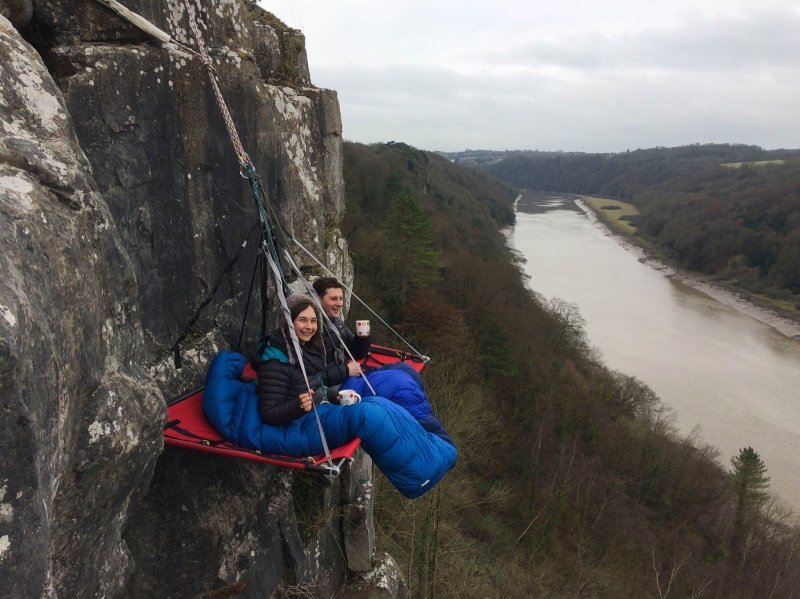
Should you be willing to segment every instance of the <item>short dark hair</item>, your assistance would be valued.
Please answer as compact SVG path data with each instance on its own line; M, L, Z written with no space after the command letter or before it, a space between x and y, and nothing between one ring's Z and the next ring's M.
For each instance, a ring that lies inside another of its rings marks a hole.
M313 282L313 287L320 299L324 297L328 290L332 288L337 289L344 289L343 285L334 277L320 277Z

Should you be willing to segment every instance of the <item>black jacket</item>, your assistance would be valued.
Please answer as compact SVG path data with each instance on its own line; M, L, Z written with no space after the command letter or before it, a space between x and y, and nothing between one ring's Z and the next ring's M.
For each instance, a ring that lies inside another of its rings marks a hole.
M284 425L306 414L300 405L299 396L308 390L300 365L282 362L277 359L269 359L257 363L257 380L256 389L259 400L259 410L262 421L271 425ZM309 383L314 392L314 400L317 405L324 397L324 388L339 385L348 377L347 366L338 364L326 364L325 356L321 348L310 346L305 346L301 343L303 353L302 357ZM276 330L268 336L268 345L281 351L287 356L296 354L290 341L291 351L287 351L286 342L280 330Z
M339 317L332 320L343 340L347 348L356 360L361 360L367 356L370 348L370 336L364 337L359 337L353 334L346 326L343 318ZM326 324L323 334L328 363L345 364L349 361L349 357L346 351L342 347L342 343L332 330Z

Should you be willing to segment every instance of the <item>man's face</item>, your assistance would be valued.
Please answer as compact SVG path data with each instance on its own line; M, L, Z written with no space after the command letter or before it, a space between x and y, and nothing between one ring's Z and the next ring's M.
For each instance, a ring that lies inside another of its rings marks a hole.
M337 318L341 315L344 301L343 296L343 290L340 288L329 288L321 298L321 305L326 314L331 318Z

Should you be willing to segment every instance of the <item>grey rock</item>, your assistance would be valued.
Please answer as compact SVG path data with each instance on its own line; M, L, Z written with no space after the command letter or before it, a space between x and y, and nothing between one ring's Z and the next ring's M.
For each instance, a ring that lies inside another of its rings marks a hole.
M125 539L136 562L136 567L122 596L134 598L147 597L191 597L224 589L240 583L244 597L265 597L280 584L285 570L304 563L305 552L298 536L290 530L295 520L291 492L291 474L251 463L231 463L231 458L167 449L160 458L149 493L133 512L125 534Z
M162 446L163 398L143 366L143 344L132 264L110 212L91 175L91 169L76 139L61 94L36 53L4 18L0 17L0 236L0 454L0 588L11 597L57 596L61 592L78 597L118 594L131 570L130 555L121 537L130 506L142 496Z
M362 573L370 572L373 568L372 562L375 548L375 529L373 511L373 491L371 470L372 460L365 452L360 450L355 455L344 477L343 486L345 490L345 500L343 504L344 521L343 526L345 550L348 568L351 572Z
M368 573L360 576L355 576L335 595L336 599L406 599L409 595L409 590L401 571L394 559L387 553L383 553L376 559L374 568Z
M32 0L0 0L0 14L9 20L12 25L18 30L24 29L31 21L33 14L33 5Z

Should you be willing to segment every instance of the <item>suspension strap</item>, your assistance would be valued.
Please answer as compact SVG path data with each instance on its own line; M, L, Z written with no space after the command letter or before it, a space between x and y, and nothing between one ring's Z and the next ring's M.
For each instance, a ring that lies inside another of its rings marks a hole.
M249 238L257 228L258 222L252 228L232 259L226 265L222 271L211 289L205 298L198 307L195 312L170 349L174 356L175 368L179 370L182 366L180 352L180 344L186 338L192 327L196 322L205 308L213 299L220 286L223 279L239 259L247 245Z
M424 363L428 363L431 359L417 350L379 315L369 306L349 287L340 281L343 287L348 291L371 313L415 353L421 358ZM336 277L334 273L318 259L294 237L290 235L289 239L295 244L331 276Z
M267 197L260 176L258 175L252 162L248 162L248 164L244 167L243 174L250 182L252 195L257 206L262 226L263 238L263 245L266 250L272 257L279 270L280 280L284 292L288 297L289 291L281 264L280 256L278 250L278 243L275 232L275 228L269 214Z
M99 3L105 6L115 12L124 19L141 30L160 41L166 43L174 43L193 53L194 51L173 39L170 35L157 27L147 20L127 8L115 0L95 0Z
M280 286L276 285L279 299L289 331L290 338L308 390L312 395L312 406L326 457L330 467L334 466L328 445L326 437L316 405L313 399L313 394L304 363L302 350L291 318L291 314L286 301L286 297L283 290ZM271 255L265 252L266 258L276 280L281 276L281 272Z
M321 301L313 286L305 277L289 252L284 249L284 254L288 263L306 288L308 292L319 308L325 323L333 332L349 357L356 365L359 375L364 378L365 383L373 394L378 395L363 371L360 364L354 357L340 333L337 327L325 312L321 305Z
M267 317L269 309L268 288L268 274L266 262L261 257L263 253L259 252L259 260L261 267L260 275L261 315L261 319L260 338L266 337L267 332Z
M247 295L247 299L241 324L240 331L236 348L236 351L241 353L240 350L248 315L250 302L251 301L256 275L259 270L259 266L262 261L261 256L261 252L257 252L253 273L251 277L251 281ZM266 309L264 304L262 301L262 310ZM264 333L260 336L263 337Z

